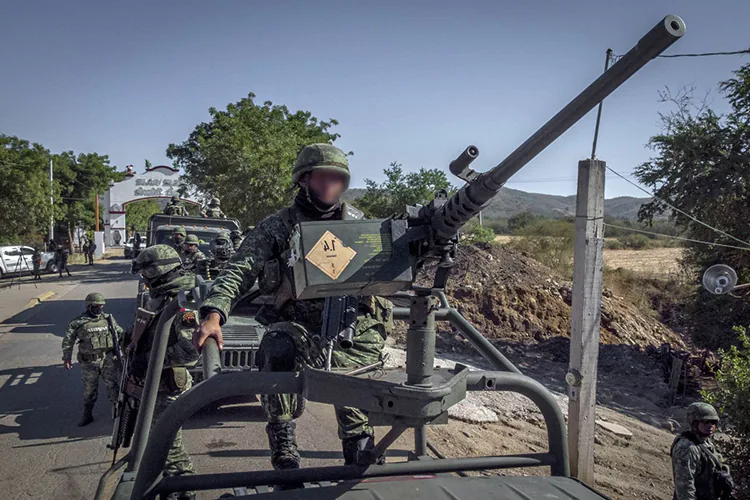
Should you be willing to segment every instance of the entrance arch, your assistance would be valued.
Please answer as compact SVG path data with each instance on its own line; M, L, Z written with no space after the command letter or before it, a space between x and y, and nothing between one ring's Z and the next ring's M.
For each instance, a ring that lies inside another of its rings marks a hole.
M181 201L192 204L200 205L200 201L196 195L180 196L179 191L184 184L178 169L164 165L148 168L144 174L136 174L131 166L127 170L126 179L118 183L110 182L110 189L100 198L103 206L104 234L104 241L106 246L120 246L126 242L129 236L126 227L126 206L130 203L137 201L151 199L168 199L176 195L180 197Z

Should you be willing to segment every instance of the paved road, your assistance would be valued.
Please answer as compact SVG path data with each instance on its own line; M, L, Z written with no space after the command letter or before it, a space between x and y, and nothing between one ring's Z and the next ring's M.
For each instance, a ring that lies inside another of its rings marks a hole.
M26 277L20 286L0 288L0 447L3 451L0 461L0 488L2 498L65 499L93 498L98 479L111 462L111 453L106 448L112 428L109 404L106 399L104 387L100 387L100 398L94 413L96 421L83 429L75 426L82 410L82 390L78 365L66 372L61 365L61 339L68 321L83 311L83 298L92 291L99 291L107 297L107 309L124 328L132 325L137 281L128 272L128 264L125 260L103 261L92 267L75 265L72 278L46 277L36 288ZM267 438L264 431L263 416L257 401L225 407L213 413L205 411L191 420L187 426L185 440L199 472L225 472L268 468ZM341 462L341 455L332 408L312 403L299 423L298 438L305 466L317 466ZM39 304L34 298L55 293ZM394 458L405 455L404 451L395 451ZM0 286L9 284L7 279L0 281ZM200 497L215 499L218 495ZM400 440L402 450L406 441Z

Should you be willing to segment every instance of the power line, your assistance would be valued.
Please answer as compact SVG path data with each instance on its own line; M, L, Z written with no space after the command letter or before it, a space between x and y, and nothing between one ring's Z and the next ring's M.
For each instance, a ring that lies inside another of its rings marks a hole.
M750 243L746 242L710 225L699 220L690 214L681 210L665 200L659 197L625 177L608 166L607 169L630 184L662 203L671 209L687 217L695 222L704 226L718 233L749 247L750 247Z
M700 57L726 55L735 55L750 54L750 48L736 51L715 52L695 53L680 54L664 55L659 55L655 57L662 58L671 58L694 57ZM612 61L615 62L625 56L622 55L612 55Z
M605 226L629 231L646 234L660 236L677 240L708 245L736 249L744 251L750 251L750 248L704 241L687 238L649 231L643 230L605 223L604 224Z

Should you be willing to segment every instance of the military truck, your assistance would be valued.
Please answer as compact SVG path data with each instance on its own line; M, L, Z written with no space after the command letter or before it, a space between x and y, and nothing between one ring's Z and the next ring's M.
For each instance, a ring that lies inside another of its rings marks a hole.
M221 355L222 372L250 370L257 368L256 356L264 330L263 326L254 319L263 299L249 297L239 302L223 328L225 343ZM208 259L212 258L210 242L222 231L242 230L239 221L235 219L206 218L187 216L175 216L155 213L150 219L146 236L147 246L158 244L172 245L172 237L176 228L183 227L187 234L195 234L200 240L199 248ZM138 307L142 307L148 299L148 291L141 280L137 301ZM203 380L202 359L191 371L195 382ZM214 276L202 276L205 286L209 289Z

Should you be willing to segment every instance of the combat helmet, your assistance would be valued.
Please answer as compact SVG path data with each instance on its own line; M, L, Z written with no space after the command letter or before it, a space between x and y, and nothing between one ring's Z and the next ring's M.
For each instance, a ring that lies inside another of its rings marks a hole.
M88 294L85 298L85 303L86 307L93 305L105 305L106 302L103 294L97 292L93 292Z
M174 194L171 198L171 203L178 203L179 201L179 197L175 195Z
M194 234L188 234L186 238L184 243L187 245L199 245L200 241L198 237Z
M715 408L710 404L703 402L694 402L688 406L686 416L686 421L688 425L692 425L695 422L707 422L705 421L719 422L719 417Z
M220 199L217 197L212 197L210 201L209 206L213 207L215 206L219 206L220 204Z
M187 234L185 228L181 226L177 227L176 227L173 232L173 236L177 234L179 234L183 236L183 237L187 236Z
M347 156L342 150L329 144L322 143L320 144L314 144L304 147L298 156L293 168L292 177L292 183L297 184L305 173L311 172L315 170L326 170L336 172L341 174L345 177L347 188L350 180L350 174Z
M221 230L211 242L210 247L213 254L218 260L228 260L231 255L233 249L233 245L230 241L230 233Z
M160 277L181 266L181 260L178 254L174 248L168 245L160 244L149 247L142 251L138 256L133 263L132 272L136 274L140 273L144 278L151 279Z

